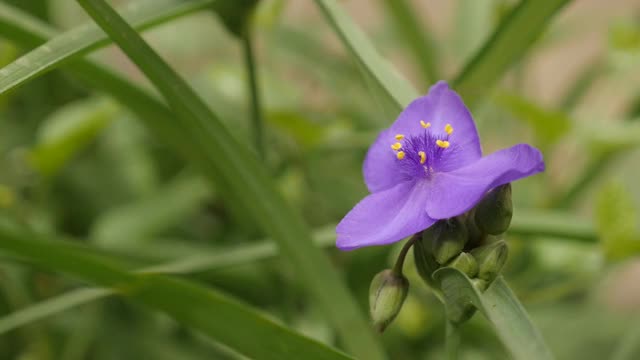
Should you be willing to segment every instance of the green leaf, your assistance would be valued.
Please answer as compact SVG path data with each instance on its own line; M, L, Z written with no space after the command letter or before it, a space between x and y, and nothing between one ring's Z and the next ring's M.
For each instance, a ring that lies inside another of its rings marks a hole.
M73 276L98 285L113 288L115 292L131 300L166 313L179 322L193 328L251 358L274 360L291 358L328 359L347 359L348 357L317 342L295 333L254 310L221 293L194 283L165 276L149 274L137 274L129 272L115 259L97 254L83 247L59 239L51 240L28 234L12 226L0 223L0 249L5 252L47 268L67 273ZM93 293L87 291L66 301L71 302L105 295L96 289Z
M631 194L621 184L614 182L609 182L602 187L597 197L596 204L596 215L597 231L602 243L605 255L610 261L618 261L636 255L640 252L640 235L636 226L636 220L638 216L638 211L633 202Z
M337 272L324 254L313 246L309 231L297 212L293 211L277 191L267 172L250 152L233 138L219 120L194 92L111 7L101 0L83 0L79 2L98 24L102 27L157 88L176 113L176 118L161 127L171 127L173 131L169 138L182 140L180 148L220 190L226 201L244 208L246 220L257 224L278 243L284 258L290 261L311 296L321 307L328 319L337 330L348 349L359 357L370 359L384 358L383 352L367 323Z
M188 177L184 176L173 181L154 194L139 201L113 209L101 215L96 221L91 230L91 238L95 243L108 248L122 247L127 243L148 239L154 235L162 229L166 229L183 221L186 216L196 210L210 195L209 185L203 180L194 176Z
M273 258L278 255L278 249L272 241L266 240L259 243L230 248L223 248L216 252L196 254L167 261L163 263L140 268L138 272L142 273L186 275L215 270L253 263ZM63 311L116 294L109 290L80 288L19 310L0 319L0 334L31 323L57 314ZM315 245L322 248L333 246L335 241L335 225L333 224L317 229L313 232Z
M445 301L448 316L457 316L467 305L473 305L492 323L497 335L514 358L518 360L533 360L554 359L539 332L531 322L523 307L501 277L497 278L484 293L479 292L467 277L458 270L446 267L436 271L433 276L436 280L440 282Z
M0 95L48 71L73 58L108 44L110 39L92 22L67 32L21 57L11 64L0 70ZM188 14L206 7L214 3L214 0L142 0L129 3L122 11L124 17L137 28L144 29L170 20L176 17ZM0 31L14 41L34 43L33 36L24 33L20 40L12 37L24 32L21 28L30 27L36 29L38 34L48 36L53 35L54 31L44 24L32 24L36 20L27 18L22 14L8 5L0 3Z
M520 209L515 209L512 222L508 231L508 234L528 236L544 236L562 238L578 241L589 242L594 242L598 241L598 236L594 227L591 221L583 219L562 211L536 211Z
M239 38L243 37L246 30L247 24L250 19L252 13L260 0L236 0L234 1L216 1L213 5L213 9L217 12L226 28L234 35Z
M390 65L386 60L382 58L363 32L358 28L340 6L336 0L314 0L320 8L348 50L364 71L367 77L375 84L376 92L390 100L395 107L395 116L414 99L418 97L418 93L408 81L400 76Z
M504 92L502 92L495 97L497 103L511 112L517 118L525 122L533 128L536 135L537 142L545 146L554 145L559 139L567 134L571 127L571 119L564 112L557 110L546 109L520 96Z
M178 274L185 275L214 270L266 260L278 256L278 249L272 241L265 240L259 243L231 248L224 248L212 253L202 253L167 261L163 263L142 268L138 271L159 274ZM515 213L509 233L514 235L562 237L574 237L578 240L594 242L598 239L594 228L591 223L561 212L535 212L524 210L519 210ZM93 290L79 289L44 302L52 301L55 305L36 304L33 311L29 308L23 309L28 313L24 315L17 314L8 316L6 320L0 318L0 324L6 324L1 329L7 331L27 324L97 299L83 293ZM333 246L335 241L335 224L329 224L313 231L314 244L321 248ZM40 306L47 310L39 310ZM16 316L19 320L13 320Z
M420 21L425 21L426 16L416 17L416 11L412 7L407 0L381 0L389 11L394 26L399 34L408 45L415 62L419 67L422 73L425 82L434 82L440 79L438 68L436 50L434 42L430 35L429 31L424 30L425 25L420 23Z
M1 318L0 319L0 335L7 332L43 319L74 307L101 299L116 293L111 290L95 288L87 288L72 291L56 297L29 306L11 313Z
M550 0L546 1L530 0L522 0L501 23L491 37L464 68L454 82L454 88L458 91L469 107L473 107L484 97L488 95L493 87L513 64L520 60L533 43L543 32L551 20L570 0Z
M61 107L44 120L39 130L38 137L38 142L30 155L30 160L35 168L45 175L51 175L58 171L71 157L91 143L101 131L107 126L117 113L118 107L111 100L90 98L85 100L79 100Z

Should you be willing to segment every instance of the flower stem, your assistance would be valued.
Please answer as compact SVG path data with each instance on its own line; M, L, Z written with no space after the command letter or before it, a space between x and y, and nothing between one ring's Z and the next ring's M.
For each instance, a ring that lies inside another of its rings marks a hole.
M404 245L399 254L395 264L392 270L394 274L399 275L403 275L403 267L406 256L410 248L412 247L416 240L420 239L422 235L422 231L413 235Z
M458 352L460 345L460 336L458 326L449 321L446 321L445 345L447 356L447 360L458 360Z
M250 98L251 118L252 124L255 150L260 158L265 158L264 145L264 134L263 117L259 92L255 56L253 50L252 40L249 27L247 27L242 35L242 41L245 64L248 78L248 86L250 94Z

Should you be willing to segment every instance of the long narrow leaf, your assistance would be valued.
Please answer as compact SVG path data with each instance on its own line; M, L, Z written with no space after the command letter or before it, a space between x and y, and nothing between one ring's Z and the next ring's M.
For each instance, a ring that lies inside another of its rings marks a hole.
M424 21L427 16L416 16L415 11L407 0L382 0L389 12L393 20L395 28L405 40L414 58L415 63L420 67L423 77L426 81L435 82L439 79L439 75L435 44L429 33L424 30L420 21Z
M491 37L464 68L454 82L454 86L464 99L467 105L471 107L488 94L493 86L511 66L521 58L546 28L550 20L571 0L522 0L502 22Z
M274 243L268 240L259 243L221 250L215 253L205 253L168 261L164 263L143 268L139 272L162 274L180 274L184 275L208 271L270 259L278 255L278 250ZM580 241L597 241L597 236L591 223L561 212L545 213L519 210L516 213L508 234L530 236L550 236L570 239ZM98 300L110 295L106 293L102 296L95 296L87 295L99 289L78 289L24 309L0 319L0 334L28 324L54 315L58 313L86 303ZM322 248L332 246L335 240L335 224L330 224L313 231L314 245Z
M276 360L288 358L328 359L346 359L349 358L313 340L297 334L265 317L258 312L216 291L203 287L191 282L158 275L132 273L125 270L116 259L111 259L60 239L43 239L4 224L0 224L0 250L50 269L67 273L73 276L98 285L112 288L118 293L132 300L166 313L181 323L198 330L244 355L257 359ZM84 297L102 296L96 289L95 293L85 292Z
M109 43L109 38L92 22L72 30L27 54L11 64L0 70L0 93L6 92L48 71L72 58L103 46ZM130 3L122 12L124 17L137 28L143 29L204 8L213 4L215 0L145 0ZM3 21L0 25L3 34L11 31L22 26L25 21L23 16L8 5L0 3L0 15ZM40 26L41 32L50 35L52 30L44 26Z
M417 92L407 80L398 75L386 60L382 58L363 32L357 27L340 6L336 0L314 0L321 9L332 26L354 58L360 64L367 74L376 84L384 95L390 99L397 108L397 112L409 104L412 100L418 96Z
M442 268L434 273L434 278L440 283L445 300L448 313L455 315L464 310L460 308L472 303L492 323L498 336L514 358L518 360L537 360L554 359L539 332L531 322L523 307L501 277L495 280L489 288L483 293L479 292L465 275L453 268Z
M219 120L193 91L108 4L100 0L81 0L80 4L138 66L163 95L178 117L170 124L175 126L175 135L191 141L192 145L186 152L212 182L226 190L223 194L228 202L234 203L244 208L247 219L259 225L278 242L284 257L292 263L312 296L318 303L341 336L349 350L359 357L370 359L383 358L383 353L364 317L326 256L313 246L309 232L299 215L291 209L277 191L268 174L252 154L232 137Z

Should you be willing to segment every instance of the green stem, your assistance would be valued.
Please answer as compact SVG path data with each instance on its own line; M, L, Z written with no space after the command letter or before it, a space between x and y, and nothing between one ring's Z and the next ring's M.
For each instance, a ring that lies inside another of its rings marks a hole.
M251 122L251 126L253 127L254 145L259 157L263 158L265 157L263 116L262 112L257 75L255 56L249 27L243 32L242 39L243 51L248 80L248 86L250 94Z
M398 275L402 275L403 271L403 267L406 256L410 248L412 247L416 240L420 239L422 235L422 231L413 235L404 245L399 254L395 264L392 270L394 274Z
M458 326L449 321L446 321L446 328L445 343L447 358L449 360L457 360L459 356L459 349L461 340Z

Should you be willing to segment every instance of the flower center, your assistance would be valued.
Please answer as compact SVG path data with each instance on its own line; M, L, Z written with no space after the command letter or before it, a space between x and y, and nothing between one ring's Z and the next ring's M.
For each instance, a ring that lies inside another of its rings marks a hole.
M453 132L453 128L450 124L446 124L443 135L439 136L430 131L431 123L421 120L420 125L424 129L421 134L405 136L404 134L398 134L394 136L394 140L390 146L395 156L401 171L408 179L423 178L428 178L442 167L448 157L456 150L455 146L450 148L452 144L449 141L449 137Z

